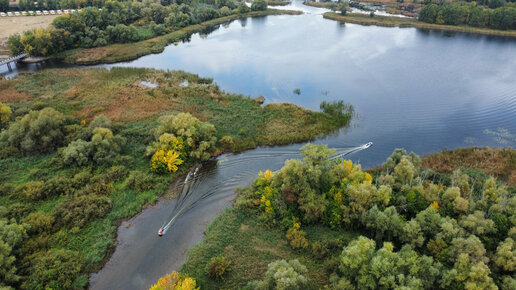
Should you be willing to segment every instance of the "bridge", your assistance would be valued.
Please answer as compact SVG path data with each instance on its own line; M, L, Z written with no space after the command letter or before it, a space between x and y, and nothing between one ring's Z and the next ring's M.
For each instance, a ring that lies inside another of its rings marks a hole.
M6 59L1 60L0 62L0 66L5 65L8 67L9 71L12 71L11 63L13 62L17 62L21 60L22 59L27 57L27 54L25 53L23 53Z

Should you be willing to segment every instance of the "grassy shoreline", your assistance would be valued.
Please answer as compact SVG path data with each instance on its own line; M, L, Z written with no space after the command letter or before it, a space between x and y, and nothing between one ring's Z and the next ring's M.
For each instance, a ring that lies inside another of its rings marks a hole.
M284 1L268 0L267 3L270 6L285 6L290 4L290 2Z
M53 56L53 58L70 64L85 65L89 65L105 63L113 63L133 60L146 55L159 53L163 51L166 46L172 43L178 42L187 38L191 35L214 27L221 24L249 17L261 17L271 15L298 15L303 13L299 11L289 10L268 9L265 11L254 11L244 14L235 14L215 19L198 24L186 27L165 35L134 43L116 44L101 47L86 49L76 49L63 52Z
M344 16L333 12L326 12L322 16L327 19L356 24L365 25L372 25L388 27L398 27L403 28L412 27L422 29L437 30L473 34L516 38L516 31L506 31L483 28L478 28L466 26L457 26L433 24L422 22L412 18L406 18L386 16L378 16L370 17L369 15L359 14L349 14Z

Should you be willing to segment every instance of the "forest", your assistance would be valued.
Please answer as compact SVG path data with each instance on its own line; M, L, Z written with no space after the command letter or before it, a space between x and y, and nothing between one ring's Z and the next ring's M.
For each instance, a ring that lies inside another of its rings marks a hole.
M191 1L180 2L164 1L160 3L128 1L110 1L86 4L96 5L103 8L89 6L79 11L57 17L49 29L40 28L26 31L22 35L16 34L9 36L8 45L12 55L16 55L24 51L31 56L47 56L75 48L88 48L105 46L109 44L135 42L166 34L191 25L200 23L223 16L234 14L242 14L252 11L261 11L267 9L267 2L263 0L255 0L249 8L244 1L238 3L233 0L208 0L203 2Z
M402 149L396 149L380 168L368 171L348 160L332 159L334 151L323 145L307 145L302 147L303 160L287 160L281 170L261 172L250 187L240 190L233 209L229 209L208 227L205 240L190 252L186 262L171 283L187 281L203 288L286 289L317 289L327 287L335 289L514 289L516 285L516 187L508 186L477 168L457 167L450 173L424 168L419 157ZM512 165L516 164L516 151L509 149L504 154ZM490 154L491 149L483 148L480 154ZM159 280L155 287L166 285L165 280ZM474 155L477 150L468 150Z

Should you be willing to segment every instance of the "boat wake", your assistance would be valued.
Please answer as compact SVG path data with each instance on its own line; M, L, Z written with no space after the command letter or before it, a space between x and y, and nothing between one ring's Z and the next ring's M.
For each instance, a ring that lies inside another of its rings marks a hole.
M189 172L183 181L176 186L181 186L180 194L169 218L163 223L158 232L159 237L165 235L178 219L200 203L205 200L222 191L231 190L241 184L242 180L250 178L256 174L256 168L250 168L242 170L238 168L243 164L259 160L265 162L276 160L280 158L284 160L295 158L302 158L298 149L290 150L277 150L252 152L248 152L244 154L233 155L220 159L216 164L215 168L202 170L200 166ZM228 167L235 167L238 169L236 174L227 179L222 180L207 190L200 190L199 186L203 183L203 180L215 174L217 168L226 168ZM335 152L330 158L334 160L364 150L372 146L372 142L360 146L347 148L334 148Z

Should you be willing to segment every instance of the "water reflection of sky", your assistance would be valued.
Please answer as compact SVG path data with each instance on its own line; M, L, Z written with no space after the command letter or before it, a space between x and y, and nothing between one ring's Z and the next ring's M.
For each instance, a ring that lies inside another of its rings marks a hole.
M193 35L189 42L168 46L162 54L150 55L132 62L115 65L146 67L161 69L179 69L214 78L223 90L257 97L261 95L269 102L291 102L316 110L321 100L342 99L354 105L359 116L347 134L326 138L326 142L351 145L374 141L378 158L366 158L365 163L374 164L384 159L395 147L404 147L422 154L446 148L474 145L501 146L494 135L485 133L486 129L494 131L501 127L516 134L516 59L516 41L490 37L427 31L408 28L403 29L345 24L323 19L320 14L326 10L303 6L295 1L293 6L302 8L307 14L296 16L273 16L236 21L223 26L209 34ZM292 93L297 87L302 91L300 95ZM514 140L503 146L515 146Z

